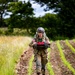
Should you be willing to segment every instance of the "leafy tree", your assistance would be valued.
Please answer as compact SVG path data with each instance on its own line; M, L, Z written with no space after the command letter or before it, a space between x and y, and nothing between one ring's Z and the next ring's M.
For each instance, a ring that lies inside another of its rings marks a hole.
M75 14L74 6L75 7L75 0L33 0L39 3L39 4L44 5L46 4L47 6L46 10L48 9L49 10L49 9L54 9L55 12L58 12L58 13L62 18L64 18L64 19L69 21L69 20L72 20L73 21L75 19L74 13ZM68 20L69 19L69 20Z
M18 14L23 16L24 17L28 16L33 15L33 8L31 6L30 2L25 3L25 0L24 3L21 1L18 2L11 2L9 5L9 9L8 10L14 14Z
M62 34L69 37L73 37L75 33L75 24L74 26L75 18L75 7L74 9L75 5L75 0L33 0L39 3L40 5L41 3L41 6L46 4L47 6L46 10L54 9L55 13L56 11L58 15L62 20L63 22L61 26Z
M19 1L17 0L0 0L0 22L2 27L3 23L2 25L3 21L3 14L7 15L7 11L8 3L14 1Z
M64 31L65 31L66 35L70 37L70 36L74 36L75 32L75 24L74 26L75 19L75 15L74 17L75 13L75 9L74 11L75 7L74 9L75 5L75 0L69 0L65 1L62 1L63 5L62 9L59 14L59 15L64 22L64 25L62 26Z
M8 26L10 29L15 28L26 28L28 32L28 28L30 25L28 24L32 21L30 20L34 13L33 12L33 8L31 6L30 2L25 3L25 2L20 1L18 2L11 2L8 7L9 7L8 11L12 12L12 15L10 17L10 21L9 19L7 23L10 25ZM12 24L12 22L13 22L13 23Z
M60 30L61 22L62 22L60 18L59 18L57 14L51 14L50 13L46 14L46 15L42 17L44 27L48 36L51 36L49 37L54 38L56 36L60 35ZM59 33L59 34L58 35L58 33Z
M59 6L61 5L61 0L32 0L38 3L42 6L47 5L47 8L45 9L46 11L50 9L55 9L56 10L60 8Z
M41 27L45 26L43 24L43 19L40 17L33 17L30 25L31 26L30 29L31 34L35 34L37 28L43 26Z

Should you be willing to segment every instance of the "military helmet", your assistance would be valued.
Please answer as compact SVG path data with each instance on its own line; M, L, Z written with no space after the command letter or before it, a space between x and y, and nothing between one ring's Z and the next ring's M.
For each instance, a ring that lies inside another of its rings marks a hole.
M43 27L38 27L37 29L37 33L44 33L45 31Z

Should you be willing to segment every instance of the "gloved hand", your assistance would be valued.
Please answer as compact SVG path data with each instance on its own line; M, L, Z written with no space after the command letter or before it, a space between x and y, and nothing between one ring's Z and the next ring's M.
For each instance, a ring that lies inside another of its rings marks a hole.
M33 42L33 45L37 44L37 42Z

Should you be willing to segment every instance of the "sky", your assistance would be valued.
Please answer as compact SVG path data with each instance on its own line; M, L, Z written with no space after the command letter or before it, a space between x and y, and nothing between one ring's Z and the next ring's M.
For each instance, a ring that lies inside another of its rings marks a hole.
M34 13L36 17L42 16L46 14L47 13L54 13L53 10L52 10L45 12L44 9L46 6L42 7L37 3L34 4L33 0L32 2L31 0L32 8L34 8ZM18 1L23 1L27 2L29 0L20 0Z
M52 10L45 12L44 9L46 6L42 7L37 3L33 4L35 3L32 1L31 2L33 10L34 8L34 13L35 15L33 16L38 17L44 16L46 13L54 13L53 10ZM23 1L27 2L29 0L20 0L18 1ZM5 16L5 18L9 18L9 16ZM10 12L10 14L11 14L11 13Z
M47 13L53 13L53 10L52 10L45 12L44 9L46 6L42 7L38 4L36 3L37 4L32 4L32 6L34 9L35 16L37 17L45 15Z

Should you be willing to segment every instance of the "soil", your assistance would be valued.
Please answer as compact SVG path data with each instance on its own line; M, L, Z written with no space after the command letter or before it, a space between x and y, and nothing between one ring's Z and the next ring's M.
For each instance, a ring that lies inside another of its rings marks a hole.
M73 73L66 67L68 66L65 66L60 56L59 50L57 46L56 41L55 41L51 43L50 48L51 48L50 55L50 59L49 60L53 69L54 73L54 75L73 75ZM26 50L25 51L21 56L17 64L15 69L15 73L18 75L28 75L29 59L30 60L33 54L33 48L30 48L30 47ZM60 41L60 44L61 46L66 59L72 66L75 70L75 55L70 48L71 47L68 47L66 43L64 42L66 41ZM36 75L36 68L35 63L33 60L32 74L30 75ZM75 49L75 42L72 40L70 40L69 42ZM46 75L49 75L47 68L46 70Z

